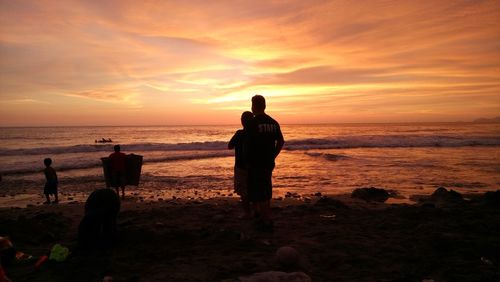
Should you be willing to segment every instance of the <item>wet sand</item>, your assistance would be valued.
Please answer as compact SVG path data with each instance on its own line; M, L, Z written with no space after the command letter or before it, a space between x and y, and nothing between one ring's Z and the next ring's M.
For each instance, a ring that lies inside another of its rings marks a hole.
M314 281L423 281L428 278L437 281L500 281L500 209L498 204L485 204L481 195L475 195L468 202L446 206L371 203L344 196L312 197L309 203L291 198L273 202L275 226L272 231L260 229L253 220L238 219L240 211L237 199L231 198L137 202L137 198L130 196L123 201L118 220L118 236L115 248L110 251L86 253L77 250L77 228L84 211L82 202L73 202L47 206L36 205L25 208L0 208L0 235L8 235L18 250L37 257L48 253L56 242L68 247L73 252L65 262L48 261L40 270L35 270L33 261L15 264L7 269L12 281L103 281L104 276L111 276L114 281L237 281L238 278L265 271L304 272ZM298 264L283 267L277 260L275 254L281 246L292 246L301 255Z

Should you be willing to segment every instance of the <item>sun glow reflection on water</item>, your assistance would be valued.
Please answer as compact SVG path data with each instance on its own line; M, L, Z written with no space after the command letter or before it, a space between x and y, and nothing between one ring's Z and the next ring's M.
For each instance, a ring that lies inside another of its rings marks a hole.
M273 179L273 197L284 197L288 192L295 193L303 198L319 192L323 194L344 194L361 187L374 187L397 191L405 200L416 194L430 194L440 186L466 193L474 193L500 189L500 152L497 145L475 145L476 140L485 144L497 142L500 127L488 125L460 124L367 125L357 124L353 125L283 125L283 131L288 144L277 159ZM136 200L141 201L178 198L196 199L225 196L236 196L232 191L234 158L231 150L225 149L226 142L239 126L181 126L177 127L113 127L96 129L97 134L113 138L119 135L126 153L136 153L144 156L140 187L130 187L126 190ZM84 200L93 189L104 187L100 158L109 155L112 144L102 150L72 151L75 146L94 146L93 139L89 140L90 128L70 128L74 134L67 133L68 128L53 128L55 137L44 141L43 146L52 145L55 151L47 155L44 148L35 147L36 153L29 151L48 128L24 130L19 129L5 130L1 159L3 179L0 183L0 206L14 206L14 199L19 199L19 205L25 206L25 200L36 203L41 196L44 180L42 159L48 155L54 158L54 166L58 173L63 201ZM158 142L168 143L166 147L155 147ZM15 140L26 140L21 144L16 148ZM358 144L368 144L376 147L357 147ZM29 171L20 173L15 171L16 167ZM26 197L27 193L38 197ZM145 140L140 140L142 135L147 136ZM321 149L324 143L328 149ZM13 155L10 147L15 148ZM132 149L135 143L137 150Z

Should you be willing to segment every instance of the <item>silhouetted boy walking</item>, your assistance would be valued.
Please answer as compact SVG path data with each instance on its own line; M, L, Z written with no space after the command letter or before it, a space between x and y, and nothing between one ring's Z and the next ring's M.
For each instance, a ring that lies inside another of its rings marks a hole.
M46 182L44 188L44 193L46 198L46 202L43 203L45 204L49 204L51 203L50 199L50 195L54 195L54 199L53 203L58 203L58 180L57 175L55 170L51 167L52 161L49 157L44 159L44 165L47 167L44 169L44 173L46 180Z

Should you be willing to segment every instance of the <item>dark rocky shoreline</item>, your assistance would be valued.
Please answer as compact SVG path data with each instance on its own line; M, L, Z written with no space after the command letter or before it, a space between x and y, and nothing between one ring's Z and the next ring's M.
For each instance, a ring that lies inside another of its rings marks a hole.
M124 200L118 220L118 238L114 249L105 251L83 252L77 249L77 226L83 214L83 204L79 203L45 206L36 206L23 209L15 208L0 208L0 235L8 235L18 250L37 257L46 254L55 242L69 247L72 253L64 263L49 261L36 271L33 262L22 262L6 268L12 281L102 281L108 275L115 281L237 281L241 277L268 271L303 272L314 281L421 281L428 278L437 281L500 281L500 208L497 191L474 196L471 200L456 202L430 198L418 205L393 205L356 199L349 196L322 197L307 203L290 198L274 202L275 230L260 230L253 220L238 219L239 209L237 201L231 198L200 201L170 201L137 203ZM290 246L297 250L299 256L296 263L284 266L276 257L276 251L282 246Z

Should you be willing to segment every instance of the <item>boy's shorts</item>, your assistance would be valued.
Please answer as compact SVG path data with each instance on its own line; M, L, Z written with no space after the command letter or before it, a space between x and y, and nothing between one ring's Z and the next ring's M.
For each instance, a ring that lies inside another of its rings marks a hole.
M236 167L234 167L234 191L243 198L247 198L248 196L248 171L244 169Z
M58 183L56 182L46 182L44 188L44 194L47 195L53 195L57 194L58 190Z

